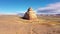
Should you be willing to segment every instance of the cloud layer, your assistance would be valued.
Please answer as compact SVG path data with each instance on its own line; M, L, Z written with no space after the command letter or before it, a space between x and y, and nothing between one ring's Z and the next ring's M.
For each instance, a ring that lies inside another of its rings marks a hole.
M49 4L45 7L39 8L37 12L38 13L49 14L60 14L60 2L56 2L58 3Z

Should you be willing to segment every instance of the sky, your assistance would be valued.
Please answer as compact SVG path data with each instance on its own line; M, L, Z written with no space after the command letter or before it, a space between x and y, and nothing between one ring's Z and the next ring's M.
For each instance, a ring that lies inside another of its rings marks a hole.
M0 14L13 14L22 13L26 12L29 7L32 7L35 12L36 10L36 13L45 14L60 14L60 0L0 0Z

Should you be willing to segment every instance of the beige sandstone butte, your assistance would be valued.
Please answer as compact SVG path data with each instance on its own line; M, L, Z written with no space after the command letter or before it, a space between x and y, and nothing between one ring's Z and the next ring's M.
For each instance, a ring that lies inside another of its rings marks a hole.
M36 14L31 7L29 8L28 8L27 12L24 14L23 19L32 20L37 20L37 15Z

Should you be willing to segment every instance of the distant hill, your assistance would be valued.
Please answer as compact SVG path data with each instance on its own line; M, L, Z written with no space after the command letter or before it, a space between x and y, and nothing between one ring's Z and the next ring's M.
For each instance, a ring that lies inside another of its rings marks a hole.
M36 14L39 16L55 16L59 17L60 15L60 14Z
M18 13L17 15L21 16L22 18L24 15L24 13Z

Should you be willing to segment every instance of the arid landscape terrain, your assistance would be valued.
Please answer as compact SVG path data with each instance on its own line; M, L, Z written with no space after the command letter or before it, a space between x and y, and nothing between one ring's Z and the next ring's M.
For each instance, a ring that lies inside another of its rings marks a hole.
M60 34L60 0L0 0L0 34Z
M31 21L23 19L19 16L15 15L0 15L0 34L60 34L60 17L50 16L40 16L38 17L39 21Z

